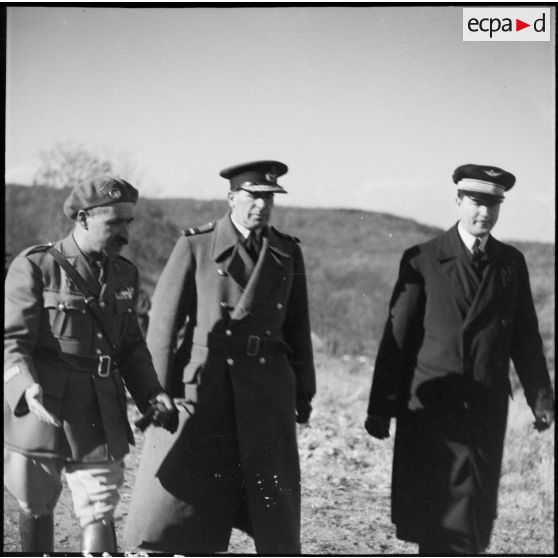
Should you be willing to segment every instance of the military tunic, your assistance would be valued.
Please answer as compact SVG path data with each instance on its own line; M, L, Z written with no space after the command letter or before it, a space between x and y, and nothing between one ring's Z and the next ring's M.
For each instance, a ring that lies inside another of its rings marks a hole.
M255 538L257 552L300 553L300 477L295 418L297 400L310 400L316 390L310 333L305 272L300 246L291 238L269 228L256 263L249 258L228 215L204 230L180 237L161 276L154 295L148 342L162 385L185 398L179 431L174 435L149 429L124 534L130 545L176 552L226 550L232 526L241 527Z
M9 269L5 286L4 438L6 447L29 456L41 456L77 461L117 460L127 453L134 441L126 413L125 383L140 410L144 410L150 397L162 390L153 367L152 361L139 327L135 310L138 288L138 271L126 258L109 259L106 265L104 285L100 286L93 274L85 256L76 244L72 234L55 244L87 282L89 288L99 299L99 304L118 346L114 354L91 312L87 309L84 297L59 265L47 252L48 245L29 248L15 258ZM48 425L29 412L23 394L34 381L42 386L44 407L62 422L61 428ZM105 378L106 369L99 373L99 355L109 355L116 365Z
M511 357L524 389L528 403L533 409L544 397L552 407L552 393L524 258L518 250L489 237L486 247L488 262L481 280L477 279L456 227L434 239L410 249L403 255L399 276L390 305L390 313L377 357L367 413L397 417L392 484L392 518L399 538L419 543L429 537L441 542L449 538L466 553L478 553L488 545L497 509L497 493L500 476L510 387L508 372Z

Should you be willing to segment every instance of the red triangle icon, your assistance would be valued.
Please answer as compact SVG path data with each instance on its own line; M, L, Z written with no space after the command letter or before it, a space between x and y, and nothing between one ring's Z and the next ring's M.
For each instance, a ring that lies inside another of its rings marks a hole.
M521 20L516 18L516 31L519 31L528 27L530 27L530 24L525 22Z

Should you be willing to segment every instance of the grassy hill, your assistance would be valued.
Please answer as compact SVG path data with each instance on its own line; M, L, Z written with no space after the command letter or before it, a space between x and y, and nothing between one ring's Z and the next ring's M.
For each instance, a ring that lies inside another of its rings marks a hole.
M299 237L304 253L309 286L312 329L319 339L317 345L329 354L374 357L387 314L387 306L396 277L400 257L404 249L434 236L441 230L388 214L360 210L284 208L276 206L272 223L280 230ZM140 199L130 245L125 254L138 265L144 288L151 293L181 229L200 225L223 216L227 210L226 201L205 201L185 199ZM60 211L69 191L48 188L6 185L6 251L14 255L27 246L60 238L71 230L72 223ZM525 254L530 270L535 301L548 357L553 359L554 319L554 243L513 242Z

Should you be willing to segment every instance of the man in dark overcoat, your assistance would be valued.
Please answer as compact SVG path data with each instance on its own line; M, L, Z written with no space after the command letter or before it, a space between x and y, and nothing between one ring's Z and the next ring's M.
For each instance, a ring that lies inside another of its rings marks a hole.
M164 268L154 294L147 340L161 383L182 400L178 433L172 435L149 429L124 532L127 542L135 547L177 553L227 551L232 527L239 527L254 538L257 553L300 554L300 474L295 422L307 423L316 387L308 310L305 268L298 240L269 226L275 193L285 192L276 179L287 172L287 166L277 161L257 161L225 169L220 175L230 180L229 213L209 225L184 231Z
M64 213L76 222L72 233L63 240L26 249L14 259L9 268L5 284L4 437L4 480L6 488L17 500L21 510L19 520L22 552L32 554L53 552L53 512L62 489L61 473L63 469L72 494L75 512L82 528L81 550L89 552L116 552L113 518L118 499L118 490L123 481L123 459L134 440L127 417L124 382L141 411L145 411L151 398L161 405L158 421L169 428L172 413L177 414L172 398L164 392L158 380L134 310L138 293L138 272L135 266L118 253L128 241L128 227L133 218L138 191L126 181L105 174L86 181L73 189L64 206ZM53 255L52 248L56 249L68 268L63 268ZM103 326L90 309L93 303L105 322ZM84 292L72 273L80 274L88 293Z
M511 390L508 372L511 357L539 431L548 428L554 419L554 404L551 383L544 355L524 257L516 248L496 240L490 233L496 223L504 193L515 184L515 176L497 167L470 164L458 167L452 177L458 188L457 203L461 219L450 230L425 243L411 248L403 255L398 278L390 304L389 316L377 356L365 427L373 437L388 437L391 416L397 418L392 477L392 517L399 538L419 544L419 553L429 555L476 554L487 548L497 510L497 497L507 416L508 400Z

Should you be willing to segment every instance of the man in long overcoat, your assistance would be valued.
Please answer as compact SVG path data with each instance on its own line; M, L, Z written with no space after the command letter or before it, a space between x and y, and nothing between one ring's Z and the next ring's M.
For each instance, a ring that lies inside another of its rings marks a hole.
M507 416L508 400L511 390L508 372L511 357L540 431L548 428L554 419L554 404L551 384L545 360L524 257L517 249L496 240L490 233L497 220L504 193L514 185L516 177L500 168L478 165L464 165L456 169L452 179L457 184L460 219L450 230L431 240L406 251L401 262L399 276L390 304L389 316L376 361L365 428L373 437L382 438L389 436L390 417L397 418L392 481L392 517L399 538L419 544L419 553L429 555L476 554L487 548L497 510L497 497Z
M22 552L30 554L53 552L53 512L62 489L61 472L65 471L82 531L81 550L89 552L116 552L113 517L118 500L118 490L123 481L123 459L134 440L127 417L124 383L142 412L152 398L168 409L159 413L177 415L172 398L162 391L134 311L138 293L138 272L136 266L118 254L128 240L128 226L133 219L138 193L127 181L103 174L85 181L74 188L64 204L64 213L75 222L72 234L57 243L29 247L14 259L8 270L5 286L4 418L4 480L6 488L17 500L21 510L19 520ZM91 309L93 304L103 319L104 325ZM61 259L62 263L53 256L56 252Z
M229 213L219 220L199 228L186 230L176 245L162 273L154 294L147 342L162 384L180 398L182 410L178 432L173 436L151 429L147 433L124 536L133 547L179 553L227 551L232 526L241 528L254 538L257 553L300 554L300 474L295 422L307 423L316 387L308 312L307 289L302 253L297 240L268 226L275 193L285 193L275 179L288 171L285 164L275 161L258 161L225 169L220 175L230 180Z

